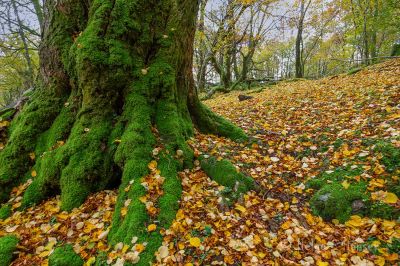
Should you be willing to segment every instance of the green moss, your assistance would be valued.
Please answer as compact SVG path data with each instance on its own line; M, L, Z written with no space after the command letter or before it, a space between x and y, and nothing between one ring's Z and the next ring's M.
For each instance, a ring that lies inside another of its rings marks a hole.
M16 110L14 109L8 109L10 110L2 111L1 112L0 117L0 121L9 120L16 112Z
M177 158L182 160L186 168L187 167L191 167L192 165L194 155L192 150L185 141L189 136L184 135L186 129L185 124L191 123L191 120L184 119L180 114L176 104L172 100L162 99L158 101L157 107L156 122L157 128L163 141L166 145L168 150L175 154L177 150L183 151L182 158Z
M388 191L393 193L397 195L399 198L400 196L400 185L398 180L396 181L391 180L388 184Z
M359 167L353 169L350 167L337 167L333 172L329 173L325 172L318 176L314 178L307 181L306 184L307 188L312 188L316 190L321 189L322 187L330 182L341 182L347 179L347 177L351 177L358 176L363 173L363 168Z
M381 141L376 144L374 151L382 154L382 158L380 160L385 166L386 170L390 173L394 172L398 169L400 168L400 148L398 148L394 146L390 143L382 141Z
M0 209L0 220L3 220L11 216L12 212L11 211L11 205L9 204L4 204Z
M352 75L357 73L361 71L362 69L363 71L363 67L359 67L351 69L348 73L348 75Z
M218 161L215 157L209 156L207 159L204 155L198 159L200 159L202 169L206 172L209 177L214 180L219 184L224 186L230 189L230 194L234 196L232 193L242 194L256 187L253 179L239 172L233 164L227 160L222 160Z
M97 266L108 266L107 262L108 258L107 253L106 253L102 251L100 252L99 253L96 258L96 261L94 265Z
M37 176L24 194L22 203L22 207L24 208L37 203L59 191L59 183L61 172L66 163L64 151L65 151L60 142L64 143L67 139L76 118L77 103L74 100L74 95L71 95L69 99L52 125L49 129L39 136L36 147L36 163L34 167L37 172Z
M368 215L371 217L375 217L385 219L391 220L395 220L399 219L400 215L400 211L399 209L385 203L381 202L375 202L369 207L369 211Z
M393 45L391 56L400 56L400 43L397 43Z
M62 171L60 181L62 209L66 210L70 210L82 204L89 194L94 191L104 189L112 177L112 159L107 150L108 137L112 131L112 116L106 107L101 110L105 113L90 112L82 115L79 120L75 123L70 136L63 151L69 155L69 160L67 165Z
M0 266L7 266L11 263L14 256L13 252L16 250L16 247L19 241L17 237L13 235L8 235L0 238Z
M352 205L355 200L360 200L364 203L368 201L368 197L366 193L366 184L362 182L356 184L352 184L346 189L339 183L335 182L333 183L324 185L318 192L314 194L310 201L310 205L312 210L315 214L320 216L324 219L330 221L328 220L336 219L343 223L348 220L353 213Z
M85 263L84 262L81 257L78 254L77 255L73 249L72 245L68 244L60 247L57 247L54 251L49 257L49 265L52 266L81 266Z
M178 176L178 169L181 169L174 158L167 154L163 154L159 162L159 167L161 174L165 179L163 186L164 195L160 197L158 204L159 209L160 207L160 212L157 218L160 222L161 227L165 228L169 228L176 216L176 214L179 208L179 201L181 197L182 193L182 188L181 181Z
M156 142L151 130L151 122L152 110L147 101L146 97L138 93L135 83L132 92L127 96L121 120L126 126L119 145L114 156L114 160L119 166L123 170L121 183L113 218L113 226L109 235L109 241L114 244L119 242L123 242L129 244L133 236L141 237L145 232L146 228L145 224L149 219L144 204L138 199L145 195L146 191L140 183L140 178L148 174L148 163L152 160L151 153ZM130 199L131 203L129 206L127 216L121 217L121 210L126 200ZM128 186L130 190L125 191Z
M29 158L29 153L34 151L37 138L43 132L49 128L56 117L59 113L64 99L58 97L52 93L42 90L38 90L31 101L23 110L12 123L10 129L11 134L7 145L4 150L0 153L0 202L5 201L8 197L12 187L23 181L21 179L34 162Z

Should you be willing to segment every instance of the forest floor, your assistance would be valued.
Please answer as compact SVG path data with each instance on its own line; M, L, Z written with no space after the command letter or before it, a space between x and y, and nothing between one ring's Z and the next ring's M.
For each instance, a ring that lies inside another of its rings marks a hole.
M324 179L326 183L338 182L345 190L359 182L365 182L370 202L380 202L397 211L400 207L398 191L388 192L398 185L399 170L388 169L381 152L375 151L375 143L380 142L390 143L398 151L400 147L400 60L394 60L373 66L351 75L344 74L315 81L284 82L257 92L236 92L219 95L205 103L215 111L242 127L254 141L249 145L235 143L215 136L198 134L189 142L197 152L231 160L242 171L253 178L264 188L262 193L250 192L231 207L220 203L220 193L225 189L209 179L198 167L180 174L184 190L181 201L181 207L171 228L164 232L164 245L158 250L156 265L390 265L399 263L400 241L400 221L352 215L348 221L341 223L335 219L325 222L311 211L309 201L316 191L308 187L307 181L342 170L335 181ZM13 211L19 207L22 194L28 183L13 189L12 216L0 222L0 236L12 233L18 235L21 240L17 249L17 257L12 265L47 265L48 256L59 243L71 243L88 265L94 264L98 251L104 251L110 264L122 265L124 256L129 253L128 246L118 245L110 248L106 243L107 228L111 222L113 207L116 201L117 191L104 191L93 195L79 208L69 213L61 212L59 198L54 198L23 212ZM244 93L255 97L250 100L239 102L237 96ZM139 252L145 248L145 242L133 246ZM357 174L348 174L344 171L358 170ZM399 162L390 158L392 165ZM4 122L0 127L8 126Z

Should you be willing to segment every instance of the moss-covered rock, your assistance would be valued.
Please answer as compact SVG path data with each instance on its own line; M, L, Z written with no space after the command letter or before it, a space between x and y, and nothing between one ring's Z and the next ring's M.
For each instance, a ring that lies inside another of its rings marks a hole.
M375 217L390 220L397 220L400 216L400 211L399 209L385 203L381 202L378 201L371 204L369 207L368 215L371 217Z
M349 70L348 75L352 75L357 73L361 71L362 69L363 71L363 67L355 67L357 68L353 68Z
M14 235L8 235L0 238L0 266L8 266L12 261L13 257L13 253L16 249L17 243L18 245L19 239Z
M393 47L392 51L391 56L400 56L400 43L396 43Z
M0 209L0 220L3 220L11 216L11 206L8 204L4 204Z
M310 203L311 208L314 214L321 216L325 220L337 219L341 222L344 222L349 219L352 214L357 213L365 213L365 206L368 201L368 197L366 193L366 184L362 182L349 186L346 190L341 183L333 182L335 183L327 184L324 186L311 198ZM354 208L354 205L360 205Z
M54 251L49 257L49 265L52 266L81 266L85 263L84 262L80 256L74 252L73 248L70 244L59 247L57 247Z

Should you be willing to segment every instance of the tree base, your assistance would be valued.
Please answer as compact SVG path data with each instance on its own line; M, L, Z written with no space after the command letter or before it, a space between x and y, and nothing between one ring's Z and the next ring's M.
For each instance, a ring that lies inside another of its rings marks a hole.
M149 243L140 255L139 265L148 265L162 242L161 229L167 229L172 224L179 206L182 190L178 172L193 165L194 154L186 141L193 136L193 120L201 130L229 137L236 140L244 140L246 136L241 129L237 128L199 103L191 118L188 111L177 105L174 99L161 99L151 105L145 96L134 91L126 97L123 112L119 114L112 106L101 105L91 109L80 108L81 104L77 97L72 94L67 98L58 98L38 92L33 99L12 123L10 141L0 156L0 177L2 201L7 200L12 187L30 178L34 179L23 195L22 210L56 194L61 193L61 209L69 211L81 205L90 193L108 188L119 184L119 192L109 237L110 244L114 245L120 242L131 245L133 238L137 238L138 243ZM228 161L216 162L210 160L201 160L205 170L217 181L239 194L253 188L252 181L237 173L235 168ZM220 174L225 171L233 175L226 177Z

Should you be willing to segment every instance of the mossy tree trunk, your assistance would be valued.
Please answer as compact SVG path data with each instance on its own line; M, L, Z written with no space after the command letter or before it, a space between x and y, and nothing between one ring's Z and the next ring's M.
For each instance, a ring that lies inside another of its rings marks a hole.
M24 194L22 207L31 206L56 193L61 193L62 209L69 210L80 205L91 192L101 190L120 181L120 188L110 236L110 241L130 243L133 236L150 243L141 261L149 260L161 242L161 234L154 232L148 235L143 226L150 222L144 204L138 199L147 193L139 180L148 174L148 164L153 158L152 150L156 147L162 147L161 152L157 156L159 170L165 178L163 186L164 193L158 201L160 227L168 227L175 216L181 193L181 186L176 172L192 163L193 153L185 141L193 135L194 127L202 131L237 139L247 138L243 131L213 113L200 103L195 90L192 73L193 45L198 4L195 0L46 0L45 4L44 39L40 50L41 66L41 78L34 95L28 104L12 123L9 142L0 155L0 200L6 201L13 186L32 176L30 172L35 171L32 183ZM126 216L120 213L128 199L130 203Z

